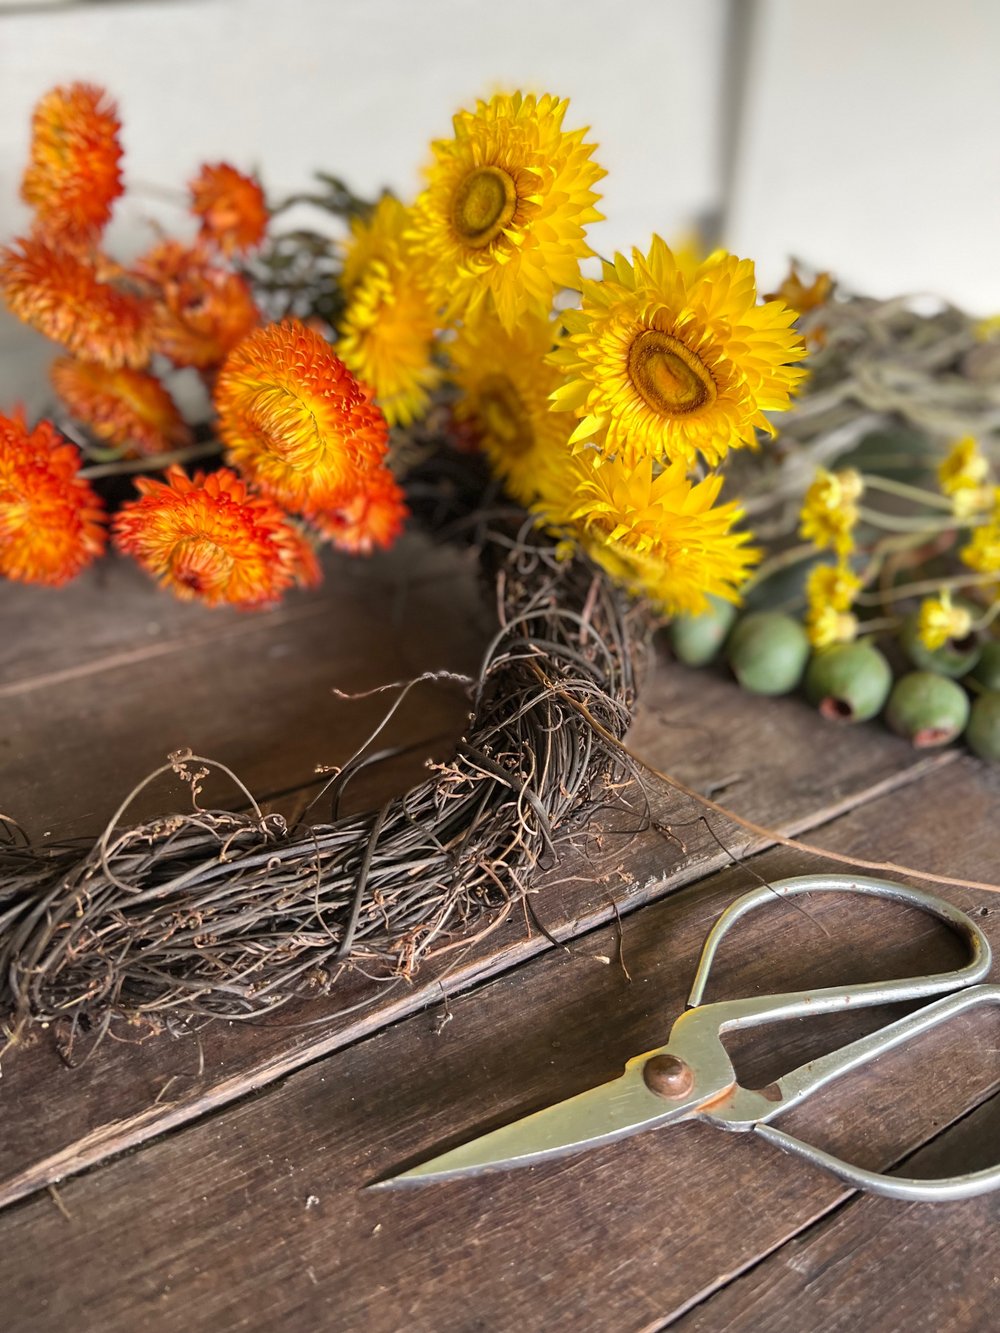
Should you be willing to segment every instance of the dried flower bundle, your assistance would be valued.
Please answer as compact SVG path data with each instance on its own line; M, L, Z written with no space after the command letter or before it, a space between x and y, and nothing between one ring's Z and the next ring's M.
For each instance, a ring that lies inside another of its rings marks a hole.
M621 744L636 697L635 657L655 613L671 615L679 656L705 661L720 649L744 593L752 612L729 635L728 656L741 682L770 693L805 685L827 717L872 717L892 682L872 636L898 630L938 663L987 636L1000 608L1000 497L986 440L1000 428L994 331L947 310L933 327L908 309L844 296L826 273L808 279L795 266L777 294L759 300L751 261L664 243L602 261L599 279L581 275L603 174L585 130L565 128L569 104L552 96L499 95L456 114L452 136L433 142L424 190L413 200L363 201L329 175L314 193L271 202L259 182L224 163L203 165L188 188L193 239L161 237L141 260L123 267L101 249L104 226L122 189L117 111L101 90L73 84L41 101L23 193L36 212L32 233L0 251L0 293L14 313L65 347L52 372L75 444L49 424L0 417L0 575L41 583L65 582L102 552L109 523L114 546L182 598L258 609L319 578L318 542L358 556L393 545L413 507L438 532L475 532L485 570L497 579L501 625L472 693L471 724L451 764L381 810L342 819L336 801L363 752L333 781L333 821L292 830L257 809L240 815L196 808L202 761L176 755L169 765L190 782L196 811L106 832L93 847L24 847L15 832L0 850L0 993L18 1022L160 1025L206 1016L248 1017L307 992L326 991L349 968L380 978L410 976L421 957L489 924L525 893L565 822L612 798L634 769ZM873 456L902 421L921 429L920 477L898 478ZM169 390L176 371L201 375L214 400L210 423L184 423ZM286 208L305 201L337 220L340 235L279 230ZM948 732L927 722L924 695L901 699L892 715L918 739ZM134 496L109 517L93 485L137 470ZM1000 700L1000 661L981 679L984 697ZM503 487L518 508L483 514ZM847 686L834 651L854 654ZM53 135L65 135L70 151L53 157ZM974 747L989 753L989 718Z
M293 200L270 204L259 182L226 163L204 164L189 184L189 214L199 227L193 240L162 236L138 262L121 266L101 248L104 229L122 186L118 111L103 91L81 84L54 90L39 106L23 193L36 212L32 234L0 251L0 292L12 310L72 353L56 361L52 383L73 420L70 430L101 476L136 454L148 457L149 472L206 456L213 445L250 491L283 509L304 543L328 542L358 555L393 544L408 514L393 468L412 452L415 427L446 405L456 441L483 450L497 478L557 536L562 555L582 548L625 587L668 611L704 608L709 592L735 601L757 557L734 503L716 504L722 477L706 470L773 427L765 413L787 408L806 348L793 327L794 312L779 300L758 302L752 263L720 251L701 260L654 237L648 254L616 255L596 281L580 275L603 174L584 130L567 127L568 102L549 95L500 94L456 114L452 136L433 142L425 187L409 205L389 194L369 205L328 177L318 201L349 225L333 244L309 233L278 234L275 223ZM153 482L140 477L117 550L136 556L176 591L248 608L267 605L281 584L267 578L167 579L138 530L153 519ZM203 376L217 413L192 445L192 426L181 419L165 381L184 367ZM260 567L251 544L241 555L227 538L211 556L212 531L198 533L202 569L244 559L248 571ZM73 149L55 162L52 136L67 135Z

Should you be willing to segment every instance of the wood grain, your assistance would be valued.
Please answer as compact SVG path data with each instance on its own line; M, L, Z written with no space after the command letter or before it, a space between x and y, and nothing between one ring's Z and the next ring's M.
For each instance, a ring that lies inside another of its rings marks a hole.
M858 1199L821 1222L671 1326L680 1333L751 1333L764 1328L774 1333L853 1333L858 1327L979 1333L996 1327L1000 1316L1000 1196L989 1195L955 1204L909 1204L873 1197ZM1000 1097L995 1096L907 1159L906 1174L940 1176L982 1168L996 1163L1000 1141Z
M473 563L415 537L391 557L373 563L328 559L326 586L271 613L252 614L181 604L158 590L124 561L112 562L98 587L97 572L72 605L64 600L78 589L57 590L54 618L38 589L14 588L0 619L0 643L9 654L0 694L0 807L38 838L98 833L134 784L164 762L167 753L184 746L225 763L261 798L315 784L317 768L345 762L385 714L391 694L348 702L333 696L334 688L354 693L437 669L474 673L491 628ZM424 759L448 755L467 715L468 704L457 686L427 684L409 698L385 743L419 746L404 773L403 788L422 776ZM179 784L166 780L158 789L148 789L131 810L136 820L184 801ZM244 799L232 785L217 777L206 791L206 802L230 806ZM23 593L34 593L30 619L24 621Z
M648 1134L566 1162L504 1175L388 1194L363 1192L364 1183L493 1125L618 1073L626 1056L663 1040L668 1016L680 1010L703 934L725 901L764 877L823 868L781 848L623 919L621 927L600 927L466 995L303 1068L276 1086L115 1163L59 1186L63 1214L45 1194L0 1216L0 1277L17 1333L49 1333L67 1320L103 1331L337 1328L375 1330L658 1328L695 1306L846 1202L849 1193L830 1177L751 1140L695 1125ZM994 1038L971 1016L909 1049L881 1060L878 1075L855 1073L786 1119L789 1128L865 1165L882 1167L906 1155L1000 1085ZM786 903L747 921L724 947L709 997L896 975L954 965L954 947L920 914L875 903L861 906L819 896L801 911ZM867 804L822 831L830 846L874 856L905 840L914 856L958 873L978 874L1000 854L1000 825L977 817L994 799L991 777L975 762L959 762L949 771ZM869 1010L792 1023L780 1032L781 1065L796 1063L885 1021L882 1011ZM736 1054L747 1082L766 1082L778 1072L778 1046L771 1039ZM984 929L1000 944L1000 903L981 893L955 891L952 900L983 915ZM962 1210L943 1210L936 1236L944 1254L961 1245ZM931 1264L914 1276L932 1310L942 1273ZM865 1318L866 1328L900 1327Z
M331 685L355 689L437 668L475 669L490 612L468 560L415 538L381 562L328 569L326 586L269 617L247 617L175 604L123 564L109 566L109 589L93 589L67 609L60 648L36 600L27 640L38 634L55 671L75 671L47 682L9 672L0 707L15 754L0 769L4 808L40 833L52 828L98 830L132 784L182 743L229 764L257 794L303 804L317 765L344 761L384 711L381 698L346 704L333 698ZM330 998L286 1011L266 1027L216 1024L187 1039L121 1046L108 1042L80 1069L67 1069L48 1038L6 1052L3 1063L4 1103L20 1108L0 1140L0 1205L277 1080L291 1070L552 947L522 914L474 948L458 948L421 973L416 983L385 990L352 981ZM719 675L661 663L650 672L631 742L640 753L700 788L718 793L743 813L788 832L802 831L955 759L949 754L925 758L876 729L824 728L800 700L751 700ZM568 839L533 902L535 915L556 939L592 929L720 867L758 844L740 830L705 824L691 802L654 785L650 791L655 817L674 832L628 835L638 819L626 811ZM466 701L455 688L425 686L413 697L388 738L411 752L358 778L352 800L371 806L422 777L425 756L448 754L464 720ZM122 662L122 655L143 650L143 626L162 616L164 629L153 658ZM183 799L175 786L148 791L134 818ZM233 789L217 781L209 795L225 805L241 799ZM0 622L0 650L12 641ZM119 610L108 615L106 593Z
M68 1069L44 1034L31 1048L7 1051L3 1065L5 1101L20 1108L0 1142L0 1205L265 1085L301 1065L553 947L522 912L476 946L458 948L424 967L414 984L385 989L364 982L348 982L332 997L286 1010L266 1026L214 1024L187 1040L160 1039L145 1046L105 1044L81 1068ZM693 730L663 720L679 713L693 683L686 671L664 667L650 682L635 742L662 765L713 789L728 781L727 797L753 817L793 832L811 827L953 758L918 760L908 748L880 744L885 738L832 734L826 751L826 786L818 781L806 739L816 726L815 718L795 700L749 703L736 687L707 675L697 683L710 723ZM603 831L595 827L563 842L559 862L541 882L532 910L552 938L565 939L623 915L725 865L757 844L741 831L705 823L690 801L662 789L651 793L657 820L674 828L677 841L651 830L634 837L635 816L611 814ZM783 728L768 744L764 739L777 719ZM373 785L393 775L374 772ZM259 761L277 763L272 753Z

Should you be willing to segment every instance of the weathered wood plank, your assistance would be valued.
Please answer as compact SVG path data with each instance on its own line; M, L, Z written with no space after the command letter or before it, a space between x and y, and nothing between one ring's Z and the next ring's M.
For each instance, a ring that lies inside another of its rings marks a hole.
M434 668L475 669L490 612L469 560L414 539L383 562L331 570L325 588L266 618L218 614L173 603L123 565L108 567L116 613L110 616L100 588L67 605L59 651L36 601L31 624L55 673L43 684L23 674L0 685L8 758L0 768L1 807L36 831L100 829L130 786L181 744L227 762L261 797L284 791L299 805L316 765L343 762L384 711L382 698L347 704L332 698L331 685L353 690ZM0 1202L9 1200L223 1104L375 1029L521 961L551 946L520 917L477 946L447 955L410 985L383 992L353 982L333 997L283 1014L284 1027L212 1026L193 1039L123 1049L109 1042L81 1070L67 1071L47 1039L4 1055L4 1105L19 1108L0 1141ZM823 726L796 700L750 700L719 676L662 665L651 674L631 743L654 762L704 789L719 790L742 812L790 831L805 829L953 757L923 758L873 728L849 732ZM651 832L631 841L606 829L568 844L534 903L539 917L556 936L573 936L728 863L729 854L687 801L661 791L654 796L655 814L684 840L685 847ZM371 805L418 779L426 754L447 754L464 718L466 703L457 690L426 685L409 702L388 739L413 751L358 778L351 799ZM109 661L109 648L139 651L148 618L165 617L166 629L149 661ZM133 810L134 818L182 800L176 787L159 788ZM739 856L753 840L727 829L725 846ZM238 801L238 794L218 781L212 791L220 803ZM115 622L116 645L105 640L106 622Z
M439 668L474 673L491 629L473 563L413 537L404 548L370 565L329 560L326 586L271 613L252 615L182 604L160 592L122 561L110 564L103 589L92 580L71 603L74 587L53 593L66 616L49 618L45 590L15 588L0 619L0 645L20 644L18 671L0 682L0 808L39 838L99 832L133 785L164 762L168 752L183 746L228 764L259 797L315 783L316 768L345 762L385 713L391 694L348 702L333 696L333 688L356 692ZM448 755L467 715L467 703L457 686L421 685L405 705L385 744L420 744L405 770L403 787L420 778L426 757ZM166 780L135 803L133 820L185 802L177 783ZM215 778L205 800L231 806L244 800L230 782ZM25 593L32 593L31 614L15 635L14 621Z
M771 1333L854 1333L859 1328L893 1330L947 1329L949 1333L982 1333L1000 1323L1000 1197L994 1194L954 1204L909 1204L873 1197L855 1199L791 1242L671 1326L680 1333L749 1333L766 1328ZM1000 1141L1000 1097L995 1096L908 1159L905 1173L933 1177L980 1169L996 1163ZM983 1033L984 1045L996 1047L996 1033Z
M265 625L278 633L284 623L327 613L342 632L348 616L367 607L377 611L387 623L400 623L412 633L420 624L405 624L407 591L433 582L439 589L451 583L457 600L467 596L479 603L473 558L455 548L435 544L415 531L404 536L392 551L363 559L347 557L327 548L323 552L324 584L317 590L290 592L280 607L247 613L229 607L209 608L195 602L182 602L159 588L130 560L110 555L63 589L47 589L7 582L0 586L0 700L41 689L81 675L104 672L117 665L140 664L162 654L180 653L206 640L247 634ZM471 613L471 600L461 620Z
M274 1026L211 1025L191 1041L160 1040L141 1048L106 1043L82 1069L67 1070L48 1040L8 1052L4 1060L4 1102L20 1109L0 1143L0 1205L216 1107L438 999L443 988L452 994L552 947L521 915L478 944L447 955L422 970L415 983L381 991L370 984L347 982L336 996L287 1010ZM810 738L816 735L817 720L797 701L750 701L727 682L706 675L696 683L708 723L695 729L671 725L670 718L681 715L694 684L688 672L664 667L648 684L649 707L638 724L635 743L662 765L713 788L728 781L727 797L752 817L793 831L809 828L942 760L916 760L912 752L881 737L831 732L824 754L826 782L819 781ZM636 837L611 832L580 835L576 849L568 844L534 900L535 911L549 933L559 938L573 936L722 867L754 843L738 830L708 830L691 802L666 791L653 798L657 820L675 826L685 848L651 830ZM369 779L373 785L393 775L374 772ZM771 740L775 721L783 728ZM274 753L261 760L275 766Z
M616 1074L626 1056L662 1040L669 1016L680 1011L703 935L720 908L756 879L823 867L782 849L625 918L621 927L602 928L459 999L301 1070L270 1090L59 1189L69 1222L44 1195L0 1216L0 1275L18 1333L48 1333L72 1315L103 1330L328 1327L351 1329L590 1328L659 1328L840 1204L848 1194L835 1180L756 1142L697 1125L651 1133L562 1164L395 1194L362 1192L365 1182L499 1122ZM883 1058L878 1071L854 1074L787 1119L794 1131L871 1167L896 1161L1000 1084L994 1048L971 1018L921 1040L918 1062L910 1051ZM786 903L747 921L724 949L710 994L720 996L932 970L954 964L954 951L920 913L818 897L803 912ZM994 801L991 775L965 761L948 772L873 802L821 831L830 846L874 857L905 840L912 858L954 873L981 874L1000 854L1000 824L980 816ZM885 1021L885 1013L869 1010L792 1023L780 1032L782 1065L797 1063ZM742 1057L747 1081L765 1082L780 1071L772 1039L755 1042L756 1064ZM999 941L1000 903L981 892L956 891L948 896L967 909L986 908L985 930ZM970 833L945 841L941 824Z

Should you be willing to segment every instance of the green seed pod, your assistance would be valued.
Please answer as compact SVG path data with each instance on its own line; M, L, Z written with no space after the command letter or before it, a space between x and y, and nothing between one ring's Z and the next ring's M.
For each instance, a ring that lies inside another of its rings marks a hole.
M995 761L1000 760L1000 691L993 690L983 694L974 700L965 734L965 740L974 753L985 760Z
M720 651L736 615L736 609L732 604L716 597L708 596L709 607L705 612L695 615L680 615L674 618L669 627L669 643L676 658L687 666L697 667L706 665L713 661Z
M886 720L891 729L921 749L947 744L964 729L969 717L969 700L962 687L949 678L929 672L913 672L900 678L893 687L886 709Z
M918 670L958 678L967 674L977 665L982 649L980 638L974 631L958 640L949 640L939 649L929 650L920 640L918 632L919 612L912 612L905 620L900 630L900 640L909 659Z
M1000 641L991 640L983 646L979 660L971 674L972 678L988 690L1000 690Z
M771 696L785 694L795 689L801 678L810 652L808 639L802 625L790 616L775 612L756 612L748 615L739 621L730 637L726 650L727 660L740 685L751 693Z
M892 673L888 662L882 653L868 641L832 645L814 654L805 676L805 692L810 703L817 707L823 716L832 720L855 722L867 720L875 716L884 705L892 684Z

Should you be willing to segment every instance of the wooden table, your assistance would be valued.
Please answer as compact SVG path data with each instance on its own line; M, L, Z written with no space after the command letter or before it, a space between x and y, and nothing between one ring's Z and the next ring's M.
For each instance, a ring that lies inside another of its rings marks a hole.
M827 1175L760 1143L695 1125L646 1135L554 1165L405 1192L363 1192L365 1182L525 1111L618 1074L626 1057L664 1040L710 923L732 897L763 879L836 867L792 849L766 847L667 788L653 785L656 814L674 835L623 832L621 818L572 837L532 903L550 938L519 914L483 942L424 968L413 986L347 986L339 1005L318 999L257 1026L215 1024L185 1038L101 1046L83 1065L67 1068L48 1035L4 1052L0 1090L0 1323L5 1331L448 1330L993 1329L999 1324L1000 1197L949 1205L913 1205L854 1194ZM288 813L313 796L323 767L345 760L381 712L384 700L347 705L333 695L437 668L473 670L491 627L468 560L410 537L393 555L364 563L331 560L325 588L264 616L242 616L180 605L113 561L60 593L4 587L0 604L0 806L41 838L100 829L134 781L182 744L228 763L254 791ZM721 676L659 662L648 679L631 745L654 763L748 816L834 850L983 879L1000 879L999 773L957 751L921 755L873 725L850 730L823 723L801 701L750 699ZM865 1166L942 1174L989 1164L1000 1134L996 1014L977 1013L840 1083L782 1123ZM947 933L911 911L821 898L760 913L726 944L713 985L716 997L925 971L955 956ZM445 757L461 729L467 704L454 686L423 685L403 710L394 738L408 753L359 780L356 798L366 805L415 781L427 756ZM884 1010L786 1024L733 1049L740 1074L753 1085L887 1020ZM1000 901L984 891L947 890L1000 945ZM182 799L170 787L146 794L135 817Z

